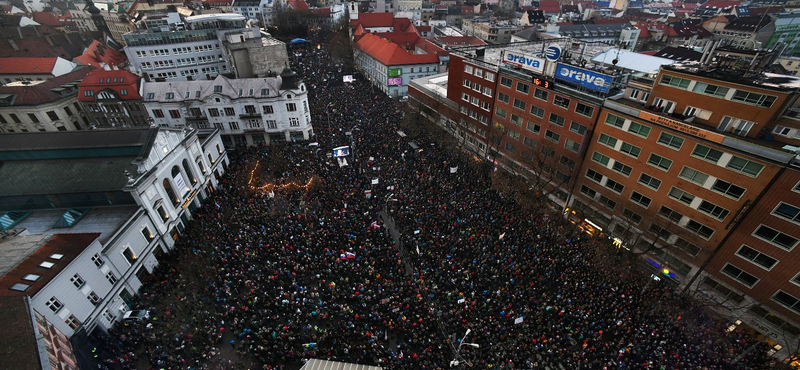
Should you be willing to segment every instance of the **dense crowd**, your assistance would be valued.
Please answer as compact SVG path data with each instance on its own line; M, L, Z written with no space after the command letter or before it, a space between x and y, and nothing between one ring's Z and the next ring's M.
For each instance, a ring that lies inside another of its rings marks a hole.
M544 369L730 369L766 367L764 351L751 351L734 365L732 360L755 342L740 331L725 332L726 324L695 310L665 284L647 281L636 268L605 270L594 251L602 240L554 229L535 210L524 211L512 197L492 190L482 167L469 158L444 151L423 136L413 138L422 150L414 151L397 131L405 112L400 103L371 88L365 80L343 84L341 69L328 58L324 40L319 48L306 49L292 65L308 87L318 148L299 142L235 150L224 183L196 214L173 252L165 257L140 292L139 305L151 311L152 319L118 328L105 365L132 369L145 362L154 369L250 368L281 369L315 358L375 365L390 369L445 369L450 367ZM328 156L330 148L350 144L353 152L344 167Z

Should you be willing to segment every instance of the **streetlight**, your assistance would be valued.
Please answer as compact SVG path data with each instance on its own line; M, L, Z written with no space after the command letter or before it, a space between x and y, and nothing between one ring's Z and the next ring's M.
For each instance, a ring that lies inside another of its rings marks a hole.
M455 367L462 363L466 363L470 366L473 366L471 362L463 358L460 354L461 349L464 344L470 347L476 348L480 348L480 345L476 343L468 343L464 342L465 339L472 330L468 328L463 338L459 341L459 345L455 350L455 357L450 363L450 367Z
M328 124L329 135L333 136L333 134L331 130L330 121L330 108L333 104L333 102L330 102L326 107L327 118Z

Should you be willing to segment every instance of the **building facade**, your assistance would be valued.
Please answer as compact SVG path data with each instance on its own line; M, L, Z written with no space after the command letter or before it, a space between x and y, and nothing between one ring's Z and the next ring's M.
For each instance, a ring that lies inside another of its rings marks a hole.
M86 114L92 128L104 128L150 126L149 120L139 94L140 77L124 70L108 68L95 70L87 74L78 85L78 100Z
M30 297L32 308L67 337L82 338L75 333L91 334L94 330L107 331L126 311L136 308L133 298L144 280L158 264L162 255L170 250L192 218L192 214L214 190L224 173L228 160L217 131L199 133L195 130L163 128L121 130L102 130L62 133L13 134L1 136L4 165L1 175L14 180L3 184L0 208L4 218L3 229L15 235L2 241L24 246L30 253L3 257L20 259L0 279L7 295L21 295ZM53 181L34 187L29 185L41 176L47 176ZM80 159L69 153L81 152Z
M215 80L172 82L144 82L141 87L145 107L150 116L154 118L154 124L159 126L178 127L187 126L201 129L214 128L220 131L226 146L239 146L262 145L278 141L298 141L307 140L313 136L312 118L309 111L307 92L305 84L295 81L294 72L286 70L280 77L243 79L228 79L220 75Z
M491 44L503 44L511 42L511 36L519 30L517 26L495 22L487 20L471 19L473 20L463 19L461 27L466 35L475 36Z
M372 34L365 34L354 44L354 57L356 66L366 78L370 80L371 85L388 95L395 97L407 95L409 81L415 78L433 75L438 73L440 65L439 57L435 54L412 54L393 42Z
M209 79L231 71L230 60L222 45L229 38L235 38L240 41L262 37L258 28L247 28L245 16L234 14L218 14L200 15L181 18L176 12L163 16L149 17L142 21L147 28L136 32L128 33L123 36L126 44L125 51L133 71L148 80L175 81L198 79Z
M18 133L48 131L72 131L90 128L90 122L78 100L78 83L93 69L89 67L83 67L67 74L44 81L26 81L16 82L0 87L0 133Z

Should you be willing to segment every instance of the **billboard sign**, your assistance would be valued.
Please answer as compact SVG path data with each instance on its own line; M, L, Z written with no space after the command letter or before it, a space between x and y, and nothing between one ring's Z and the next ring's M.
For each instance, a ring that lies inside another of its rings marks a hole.
M387 85L391 86L402 85L402 77L390 77L392 78L388 78L388 80Z
M387 77L397 77L402 75L402 70L401 68L397 68L395 69L388 69L387 75L389 76Z
M503 63L512 65L541 74L543 70L545 60L541 58L534 57L528 54L520 53L512 51L507 50L503 59Z
M546 49L545 53L547 60L553 61L557 61L560 57L562 52L560 47L557 45L551 45Z
M564 64L558 62L554 78L575 84L585 87L589 89L605 93L609 92L613 77L585 69Z

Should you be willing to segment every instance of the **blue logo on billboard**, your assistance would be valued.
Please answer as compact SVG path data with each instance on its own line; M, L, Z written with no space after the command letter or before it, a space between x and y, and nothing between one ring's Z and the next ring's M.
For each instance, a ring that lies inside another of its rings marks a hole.
M594 72L584 69L567 65L566 64L558 63L556 69L555 78L585 87L589 89L605 93L609 92L611 84L613 78L610 76Z
M545 55L548 60L553 61L554 61L558 60L561 54L561 49L558 45L553 45L548 47L545 51Z

